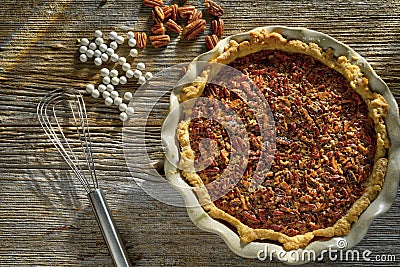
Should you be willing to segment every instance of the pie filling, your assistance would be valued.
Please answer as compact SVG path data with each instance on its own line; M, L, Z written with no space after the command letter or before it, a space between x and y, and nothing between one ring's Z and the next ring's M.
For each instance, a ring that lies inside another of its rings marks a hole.
M205 87L201 97L215 98L226 104L237 113L246 127L250 143L248 165L238 184L230 192L214 202L217 207L254 229L269 229L292 236L331 226L346 213L351 206L365 191L365 182L372 170L376 148L376 135L372 118L368 116L368 108L364 101L350 86L349 82L337 71L329 68L312 57L301 54L278 51L262 51L237 59L229 64L249 77L260 89L271 109L276 127L276 153L271 167L256 190L249 190L249 183L257 166L261 152L261 138L259 124L253 125L254 113L244 100L230 88L209 83ZM205 185L218 178L228 165L232 146L228 137L221 124L205 118L191 120L189 127L190 144L195 154L195 160L201 157L200 142L204 137L217 141L219 152L209 166L203 170L197 172Z
M324 237L342 236L348 234L352 225L376 197L382 186L388 162L386 152L390 145L384 121L390 107L381 95L369 89L368 84L359 67L351 63L345 56L335 57L332 50L324 51L314 43L307 44L299 40L286 40L282 35L261 30L250 32L250 40L239 43L232 40L222 53L215 55L211 61L228 65L241 72L259 88L254 89L234 79L224 84L212 82L213 75L205 70L194 83L183 88L179 96L180 103L193 98L204 97L218 100L235 112L244 126L250 144L247 165L243 165L240 158L231 157L240 141L231 137L221 122L202 117L200 109L189 110L195 117L183 118L178 128L178 137L181 147L181 166L195 166L190 170L181 170L182 176L193 186L198 187L206 184L207 190L198 192L199 201L211 217L223 220L236 228L242 242L249 242L259 239L277 240L288 250L304 247L317 236ZM273 130L276 136L275 147L262 139L271 135L270 128L265 132L264 117L260 122L254 105L242 96L241 91L259 93L269 105L275 125ZM229 166L235 166L239 179L231 189L220 197L213 199L213 192ZM213 157L205 159L204 140L213 140ZM262 160L265 150L274 150L270 166ZM219 78L231 74L221 72ZM204 169L195 167L199 162ZM214 114L220 112L215 106ZM252 186L255 180L258 187Z

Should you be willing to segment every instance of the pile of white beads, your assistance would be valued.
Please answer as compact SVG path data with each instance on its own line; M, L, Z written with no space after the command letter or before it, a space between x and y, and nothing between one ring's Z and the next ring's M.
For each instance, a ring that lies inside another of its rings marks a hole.
M145 64L142 62L136 63L136 69L132 69L131 65L125 57L120 57L116 52L118 46L124 44L125 40L123 36L119 35L114 31L110 32L108 37L110 41L108 47L103 38L103 34L100 30L96 30L94 34L94 38L92 42L85 38L80 39L80 46L79 50L80 54L80 60L83 62L87 62L89 58L94 58L93 61L96 66L99 66L108 61L118 63L111 69L104 67L99 71L103 82L96 87L92 84L88 84L85 90L95 98L99 98L101 94L107 106L116 105L121 113L119 118L123 121L128 120L133 115L134 111L133 107L128 107L124 101L129 102L133 97L132 92L127 92L121 97L116 89L114 88L120 84L125 85L128 81L128 79L135 78L139 84L144 84L154 76L151 72L147 72L143 75L146 68ZM133 32L129 31L127 34L128 44L131 48L129 54L132 59L138 56L138 51L135 49L136 43ZM122 70L122 74L116 69L119 65Z
M80 42L81 45L79 49L80 55L80 61L85 62L87 62L89 58L94 58L93 61L96 66L100 66L101 65L105 62L109 60L109 56L115 52L111 49L110 51L105 43L104 44L104 39L102 38L103 34L100 30L96 30L94 34L94 38L91 42L90 40L86 38L82 38Z

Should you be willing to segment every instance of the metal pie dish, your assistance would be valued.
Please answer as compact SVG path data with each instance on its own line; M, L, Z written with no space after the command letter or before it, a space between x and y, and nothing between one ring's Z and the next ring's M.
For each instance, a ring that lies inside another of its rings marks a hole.
M333 49L335 57L344 56L351 60L353 64L358 65L369 82L370 89L379 93L384 97L389 105L390 109L385 121L391 146L387 153L389 161L383 186L377 197L360 216L357 222L354 222L348 235L341 237L335 237L328 239L313 241L305 248L296 250L300 256L303 250L315 252L316 257L327 250L350 249L362 240L366 234L369 226L374 219L388 210L392 204L397 194L400 174L400 121L397 103L389 89L383 81L373 70L366 60L348 46L325 34L304 28L296 28L280 26L268 26L254 29L258 31L277 32L289 40L294 39L309 43L315 43L325 50L329 48ZM288 264L302 264L308 262L310 258L295 257L276 242L265 240L261 242L254 241L249 243L241 242L238 234L225 224L218 221L209 216L205 210L200 206L193 191L188 190L189 186L184 180L176 166L176 162L172 163L166 160L164 166L167 178L171 184L175 186L182 195L186 204L189 217L197 227L205 231L218 234L235 254L245 258L256 258L261 256L260 251L276 252L273 257ZM169 159L179 160L179 143L171 138L179 122L180 118L176 115L163 130L163 142ZM220 41L214 49L196 57L192 63L201 62L207 62L212 59L214 54L221 54L230 41L234 40L239 43L250 39L250 31L230 36ZM202 71L195 68L190 68L178 84L188 84ZM171 92L170 103L170 111L179 105L178 99L182 86L178 86ZM339 246L340 242L345 243L345 248Z

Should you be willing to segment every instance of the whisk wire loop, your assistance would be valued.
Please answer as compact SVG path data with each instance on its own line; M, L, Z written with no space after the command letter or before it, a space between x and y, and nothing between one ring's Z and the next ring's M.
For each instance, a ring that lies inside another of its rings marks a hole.
M81 145L81 146L84 151L85 158L87 166L88 166L89 170L90 177L94 186L94 188L98 188L98 184L96 175L95 168L92 151L92 144L90 136L90 133L86 109L82 96L79 93L78 101L75 103L78 116L76 116L72 106L72 102L69 102L72 112L75 123L77 124L80 122L81 128L77 127L77 131Z
M44 97L38 105L37 110L38 119L44 131L65 161L83 186L87 194L94 211L97 220L115 264L119 267L130 267L131 265L128 256L121 239L117 231L116 226L107 203L98 185L93 157L91 141L87 114L82 95L77 91L72 89L70 90L59 89L51 92ZM78 138L69 139L65 133L70 126L61 124L63 116L58 116L56 111L61 111L61 107L66 101L68 104L68 110L64 115L72 113L73 122ZM74 140L78 139L80 144L78 149L81 153L74 153ZM86 165L86 168L81 167Z
M88 120L85 105L82 96L79 92L70 92L61 89L52 92L42 99L38 106L37 110L40 124L51 141L65 161L81 183L87 193L99 187L95 170L91 144L90 134L88 124ZM83 160L78 157L65 134L57 113L58 107L65 103L66 100L72 113L74 125L79 139L80 146L82 150L83 159L85 162L85 172L80 162ZM89 179L85 176L90 175Z

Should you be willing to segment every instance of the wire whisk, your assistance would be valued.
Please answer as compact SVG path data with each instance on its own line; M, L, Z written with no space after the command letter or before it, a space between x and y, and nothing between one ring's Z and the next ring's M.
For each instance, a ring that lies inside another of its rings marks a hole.
M51 141L80 182L84 188L92 205L96 218L113 259L116 266L131 266L127 254L117 230L109 208L101 190L98 185L92 151L92 145L85 104L82 96L77 90L71 89L60 89L51 92L44 97L37 106L37 113L39 121L43 129Z

